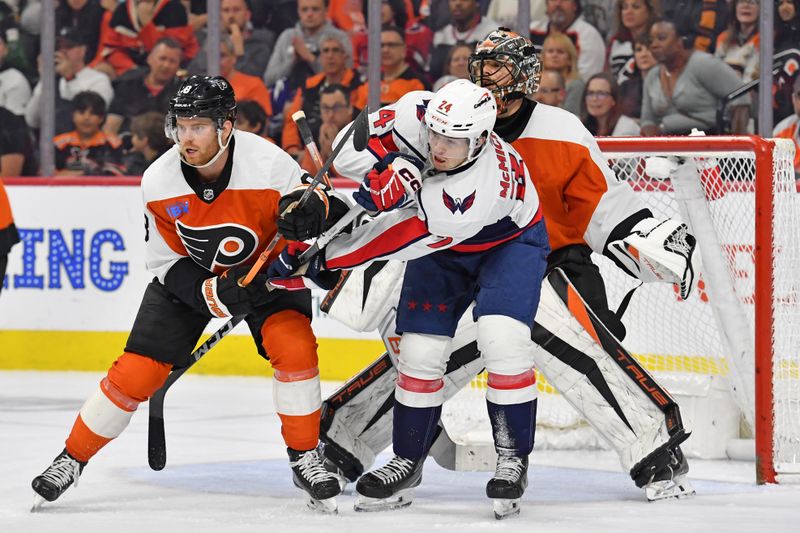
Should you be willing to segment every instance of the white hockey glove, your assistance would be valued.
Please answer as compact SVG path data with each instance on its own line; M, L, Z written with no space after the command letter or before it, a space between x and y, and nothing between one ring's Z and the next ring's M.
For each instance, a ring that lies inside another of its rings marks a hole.
M695 254L696 238L689 233L687 225L671 218L663 221L653 218L646 218L633 227L631 234L620 240L609 242L608 252L613 255L629 274L645 282L661 282L674 283L679 286L681 298L688 299L695 281L696 272L695 263Z

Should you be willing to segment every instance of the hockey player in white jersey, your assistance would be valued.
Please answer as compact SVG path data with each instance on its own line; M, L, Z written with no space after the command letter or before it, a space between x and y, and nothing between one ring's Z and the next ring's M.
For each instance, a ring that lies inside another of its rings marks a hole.
M658 221L625 184L616 179L591 135L571 113L527 99L537 90L540 65L528 39L502 28L489 34L477 47L471 59L472 80L491 88L500 105L495 129L522 154L541 199L553 251L548 258L549 269L561 268L603 328L613 334L617 343L625 337L624 325L607 303L602 277L590 257L592 251L606 255L627 273L642 280L676 283L685 298L693 286L694 239L679 220ZM546 349L535 349L536 367L618 453L622 467L651 500L692 495L693 490L685 477L689 467L678 445L689 435L681 423L677 405L658 399L669 396L634 361L624 369L590 336L586 343L607 387L596 387L585 370L569 382L562 378L577 371L564 362L568 358L549 342ZM327 443L323 453L351 481L371 466L375 456L390 442L392 389L396 370L392 367L393 345L387 341L387 353L325 401L321 438ZM345 283L329 294L326 311L351 326L366 331L381 326L385 341L393 331L391 288L402 267L391 263L378 273L353 271ZM397 150L424 158L427 154L414 136L416 121L413 109L423 110L431 93L416 92L372 114L371 158L346 149L337 161L338 174L358 179L389 151ZM475 326L463 319L455 339L445 381L445 398L451 397L482 368L475 340ZM560 316L583 336L588 335L564 306L557 307L554 316ZM646 392L639 387L639 375L648 376L652 392ZM619 405L618 398L629 400Z
M533 448L537 393L531 346L531 327L536 311L549 248L538 198L520 154L492 132L496 115L496 103L489 90L460 79L439 90L424 107L409 108L415 127L407 134L431 149L427 164L412 156L383 158L390 163L383 171L369 171L355 199L371 212L381 212L373 221L333 240L309 265L305 275L314 280L320 270L350 269L382 259L408 260L397 313L397 330L402 332L394 405L393 456L386 465L365 474L358 480L356 510L366 511L390 509L409 505L422 475L422 466L436 432L442 405L445 370L458 320L475 300L471 318L477 322L477 338L488 372L487 402L498 459L495 474L485 488L499 519L519 512L518 502L527 484L528 456ZM271 282L280 285L300 267L297 252L308 245L296 245L285 250L269 270Z

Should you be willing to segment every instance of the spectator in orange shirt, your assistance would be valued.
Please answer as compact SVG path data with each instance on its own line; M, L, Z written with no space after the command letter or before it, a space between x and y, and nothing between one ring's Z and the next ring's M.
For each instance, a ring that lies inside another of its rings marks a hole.
M385 27L381 33L381 56L382 78L380 90L380 105L384 106L393 103L406 93L416 90L426 90L430 88L426 75L413 68L406 60L406 49L403 31L396 27ZM365 83L358 87L354 100L354 105L360 109L366 106L368 101L368 87Z
M249 75L239 71L235 68L237 57L234 51L232 40L228 34L222 34L220 41L220 74L229 81L238 100L244 99L256 101L263 109L267 116L272 115L272 110L269 92L260 77Z
M56 146L56 175L84 175L88 176L109 175L124 175L124 169L121 164L122 156L121 142L118 138L109 136L100 130L105 119L106 111L105 101L97 94L91 91L85 91L76 95L72 101L75 130L58 135L53 139Z
M284 117L281 145L284 150L296 157L302 152L303 147L298 130L290 118L294 113L302 109L305 113L311 131L314 136L318 134L321 122L320 103L320 92L324 87L334 84L339 84L344 86L349 94L361 84L353 69L347 67L349 60L349 48L348 43L342 40L340 33L328 32L320 38L320 52L319 61L322 69L320 73L307 79L304 86L298 89L292 102Z
M323 162L329 158L333 150L333 142L337 134L354 119L356 113L351 101L351 93L347 87L337 84L332 84L320 89L320 102L321 122L318 133L314 137ZM299 162L300 166L312 175L317 171L317 167L307 150L303 150ZM335 167L328 172L331 177L335 177Z
M323 162L329 158L333 150L333 142L338 132L354 119L355 109L351 103L350 91L345 86L334 84L323 87L320 96L321 123L317 137L317 143Z
M136 67L145 65L147 55L161 37L172 37L182 45L184 61L188 61L195 57L199 49L197 40L189 23L185 9L179 0L126 0L104 16L97 55L90 65L114 78Z

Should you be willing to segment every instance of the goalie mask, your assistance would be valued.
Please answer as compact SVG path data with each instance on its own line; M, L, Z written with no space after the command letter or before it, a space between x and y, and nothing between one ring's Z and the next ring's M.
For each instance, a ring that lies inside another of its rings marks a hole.
M207 118L212 120L216 135L218 147L217 153L206 163L199 165L189 163L181 152L181 160L185 163L196 168L205 168L217 161L229 144L233 136L233 130L224 143L222 139L224 124L227 120L235 124L236 112L236 101L232 87L226 79L220 76L211 77L194 75L184 81L174 96L170 99L168 112L165 123L165 135L180 147L181 142L178 125L178 118Z
M497 111L496 102L489 91L466 80L460 79L449 83L436 92L427 107L424 118L425 126L425 143L429 145L430 162L436 170L447 171L456 169L472 161L480 155L485 148L489 134L494 127Z
M502 27L493 31L477 44L475 50L469 60L469 75L473 82L492 91L501 113L508 101L532 95L538 90L541 71L541 63L530 40L506 28Z

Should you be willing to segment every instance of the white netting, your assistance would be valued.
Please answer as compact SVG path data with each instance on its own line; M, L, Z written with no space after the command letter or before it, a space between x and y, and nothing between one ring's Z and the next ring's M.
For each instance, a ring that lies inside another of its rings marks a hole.
M676 287L665 284L645 284L636 291L623 318L628 332L624 344L676 398L695 433L687 444L690 454L711 457L724 455L726 441L740 436L748 436L755 416L754 385L756 199L755 195L756 153L739 142L735 150L726 149L725 142L712 139L680 139L680 150L658 147L656 151L640 149L635 140L600 143L619 179L629 182L657 218L675 217L708 226L699 240L701 249L698 285L686 302L680 300ZM777 473L797 471L800 461L800 232L800 196L796 191L793 168L793 144L777 142L774 151L772 277L774 284L772 342L774 352L773 381L774 458ZM540 375L537 447L580 448L605 446L592 430ZM696 159L703 187L702 210L690 202L677 200L671 179L658 180L645 173L645 158L669 155ZM445 420L471 429L463 440L492 441L484 408L479 405L486 381L480 377L450 406L446 406ZM607 258L594 254L606 282L610 306L616 309L627 292L639 283L621 272ZM693 209L692 217L685 216L686 209Z

